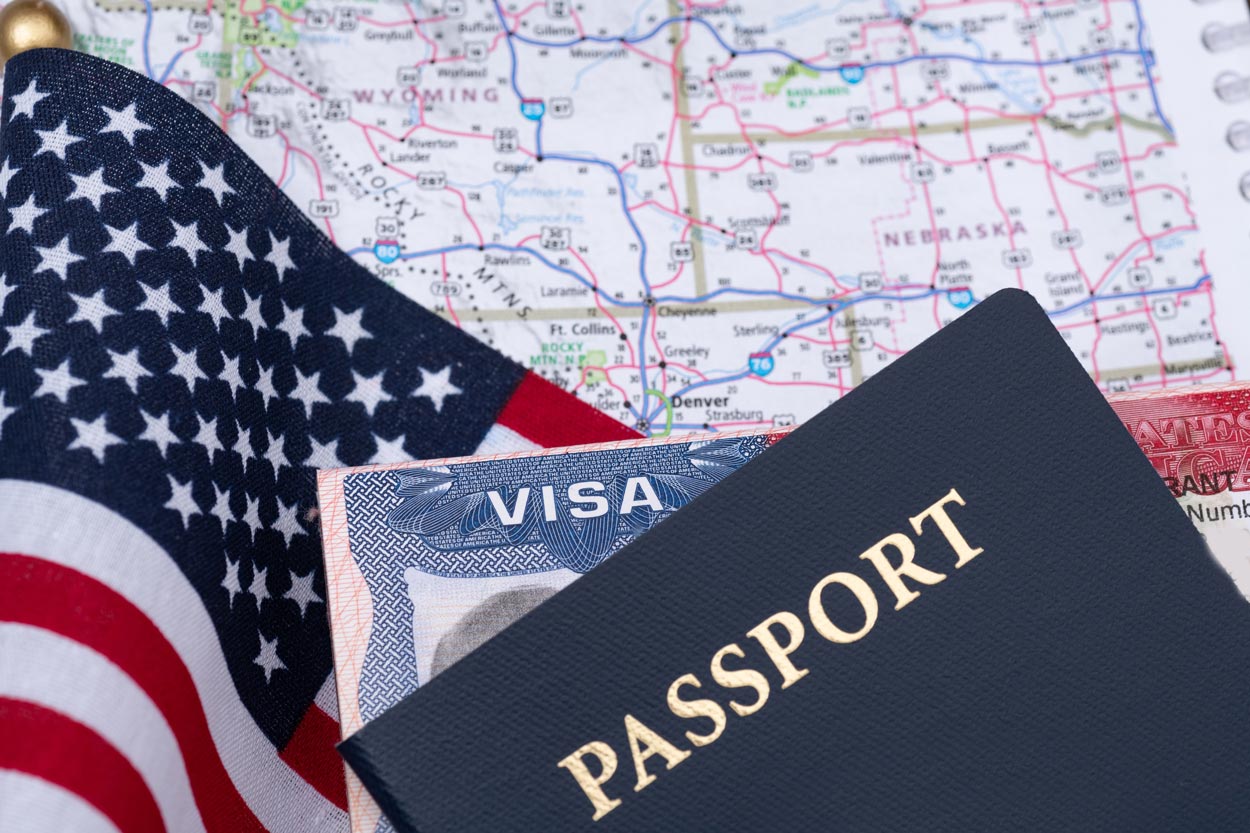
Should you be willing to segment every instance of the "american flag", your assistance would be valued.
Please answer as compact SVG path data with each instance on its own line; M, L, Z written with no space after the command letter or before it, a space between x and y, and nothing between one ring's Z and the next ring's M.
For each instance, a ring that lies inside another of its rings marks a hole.
M41 50L20 55L6 67L0 137L0 519L0 830L303 831L347 829L325 598L311 469L625 438L634 434L401 296L333 247L230 140L174 93L117 65L72 52Z

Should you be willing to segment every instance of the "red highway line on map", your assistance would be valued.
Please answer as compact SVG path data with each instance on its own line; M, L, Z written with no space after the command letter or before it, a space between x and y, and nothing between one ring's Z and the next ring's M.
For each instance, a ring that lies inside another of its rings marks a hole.
M682 81L676 58L688 45L692 32L691 22L681 23L682 36L674 46L674 59L669 62L629 42L624 46L635 55L668 68L673 86L673 111L664 157L661 163L673 204L671 208L655 199L648 199L625 207L631 213L651 206L684 221L681 240L686 240L694 228L713 229L728 236L733 236L714 224L681 212L673 169L720 173L737 170L749 165L754 155L756 172L765 172L769 166L786 167L786 162L761 151L750 138L750 130L768 130L789 136L801 136L847 123L845 118L796 131L788 131L778 126L744 121L737 104L727 100L715 76L718 69L726 68L736 59L733 53L722 63L712 65L707 81L717 97L698 114L682 114L678 109L677 85ZM934 84L936 95L931 99L913 107L905 107L900 97L898 67L891 67L896 105L887 109L873 108L872 115L874 120L896 113L906 113L916 159L921 162L926 156L946 166L983 164L993 199L1008 228L1009 245L1015 247L1010 219L998 195L991 163L976 158L972 144L970 115L974 112L990 113L998 117L1033 123L1039 142L1042 159L1036 159L1019 154L994 154L992 160L1012 160L1045 168L1048 191L1065 228L1069 228L1056 181L1084 190L1100 190L1094 186L1074 178L1094 168L1091 164L1064 171L1057 168L1050 159L1038 126L1039 116L1010 113L980 106L969 106L950 98L938 83ZM1115 266L1144 243L1148 252L1138 261L1154 257L1153 240L1193 227L1172 228L1161 234L1149 235L1142 225L1138 197L1149 192L1160 191L1180 198L1187 213L1193 214L1188 199L1182 191L1166 183L1153 183L1137 187L1132 172L1134 164L1145 160L1159 148L1172 146L1171 142L1155 143L1139 156L1130 156L1118 105L1117 93L1133 92L1150 87L1149 82L1116 86L1109 62L1104 58L1103 65L1107 88L1085 92L1056 94L1050 88L1043 67L1037 67L1050 107L1057 101L1103 94L1110 96L1123 164L1140 237L1125 250L1091 288L1092 293L1113 273ZM697 122L719 108L729 109L744 141L752 152L736 163L724 166L677 162L672 159L679 118ZM931 107L952 103L964 109L969 148L969 160L943 160L920 143L915 116ZM757 250L749 251L753 256L762 257L774 273L779 291L784 287L784 275L790 270L778 266L773 257L778 256L825 274L836 288L844 291L837 298L854 291L841 286L832 270L766 245L767 239L777 227L782 211L780 200L773 192L765 192L773 207L773 220L760 237ZM452 135L471 140L490 141L491 135L441 128L426 122L419 92L416 107L420 121L400 137L356 119L348 120L361 130L371 151L380 164L411 180L417 177L401 167L386 163L370 135L375 132L391 141L400 142L419 129L427 129L437 134ZM432 50L430 59L417 64L463 59L463 55L438 58L438 45L421 30L421 25L437 22L441 17L419 21L414 13L410 19L397 21L380 21L369 18L358 18L363 24L384 27L411 25ZM933 238L935 268L930 280L935 282L942 255L942 244L931 194L927 183L919 183L919 189L923 195ZM271 71L317 101L323 96L278 70L252 49L263 69L248 79L241 91L244 99L251 86L264 71ZM902 137L881 137L869 139L833 142L825 149L812 152L814 157L822 158L845 148L876 143L908 144ZM285 145L282 180L287 172L290 153L299 153L312 165L323 199L324 185L319 163L311 154L292 145L289 138L283 132L280 136ZM957 3L922 3L911 19L918 20L928 13L948 9L997 4L997 0L965 0ZM859 48L867 48L872 32L878 30L897 31L899 20L881 20L861 25L857 41ZM880 221L900 219L911 214L910 209L902 214L872 219L882 273L890 290L897 287L890 284L877 226ZM448 187L460 201L462 212L482 244L484 238L469 208L465 195L457 189ZM518 27L522 18L546 4L535 1L518 12L503 12L514 28ZM223 128L236 115L247 112L246 106L227 113L212 103L222 120ZM603 306L600 294L595 292L596 304L622 333L627 332L619 321ZM572 252L584 270L591 275L595 287L600 286L590 264L580 253ZM1111 0L1102 0L1104 28L1112 26ZM919 47L912 29L903 26L903 33L915 55L919 53ZM674 275L652 288L659 288L674 283L684 274L684 265L679 264ZM1087 286L1091 283L1074 248L1072 259ZM652 316L649 336L661 357L658 340L655 335L658 317ZM909 205L915 198L916 185L907 177L905 167L900 164L900 172L914 195L904 203ZM1024 0L1013 0L1027 19L1031 14L1032 5ZM1075 4L1075 0L1051 0L1045 6L1051 9ZM1036 37L1030 37L1030 44L1037 62L1043 61ZM584 26L575 9L571 11L574 23L581 35L585 35ZM494 53L508 33L500 32L488 48ZM1166 368L1159 340L1158 356L1163 380L1166 385ZM1090 322L1075 322L1067 326L1081 326L1098 319L1095 302L1091 302L1092 317ZM938 313L938 296L934 296L933 313L936 325L942 325ZM723 1L716 4L684 3L689 14L698 6L723 5ZM298 22L297 18L265 4L285 19ZM844 391L839 368L839 384L815 383ZM520 152L532 158L537 155L534 150L521 146ZM1143 309L1157 332L1148 304L1144 304ZM837 345L831 321L829 328L831 346ZM891 46L899 41L897 35L892 41L888 39L875 42ZM1193 290L1206 292L1212 304L1210 285ZM873 85L865 84L871 98L876 96ZM645 365L648 371L656 368L655 362ZM1023 283L1022 274L1017 269L1017 282ZM666 386L668 377L666 372L662 377L662 384ZM631 166L631 162L617 169L623 171ZM330 221L326 220L327 230L333 233ZM896 346L889 351L897 350L897 333L893 333ZM620 392L625 393L609 379L609 383ZM821 58L824 54L811 57L809 61ZM170 83L184 83L171 78ZM446 254L442 253L444 271ZM905 317L906 307L899 307ZM194 45L179 52L195 49ZM411 13L411 4L404 3ZM627 365L612 369L626 369Z

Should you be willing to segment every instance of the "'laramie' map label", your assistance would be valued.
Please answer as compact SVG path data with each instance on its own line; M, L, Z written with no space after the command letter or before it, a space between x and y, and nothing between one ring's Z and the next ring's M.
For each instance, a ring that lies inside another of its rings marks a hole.
M776 0L671 9L641 0L593 4L460 1L416 17L360 0L346 0L269 19L242 14L218 27L201 11L166 9L159 15L98 0L67 8L81 48L139 68L183 90L251 154L337 243L376 274L472 333L646 434L693 428L767 429L779 415L802 422L1000 287L1022 287L1038 297L1104 391L1229 379L1245 345L1227 315L1246 308L1250 284L1213 266L1180 162L1187 140L1212 127L1177 123L1175 103L1196 98L1184 52L1167 52L1174 34L1143 1L1062 3ZM554 323L571 333L593 323L577 362L547 367L533 346ZM735 387L733 407L679 419L659 396L727 395ZM666 359L668 346L695 343L710 350L696 365ZM851 365L827 364L822 356L863 345ZM1101 323L1149 322L1150 330L1101 331ZM850 333L844 320L860 316L885 322ZM489 284L473 278L482 268L497 275ZM561 228L556 249L543 227ZM739 337L755 324L772 329Z

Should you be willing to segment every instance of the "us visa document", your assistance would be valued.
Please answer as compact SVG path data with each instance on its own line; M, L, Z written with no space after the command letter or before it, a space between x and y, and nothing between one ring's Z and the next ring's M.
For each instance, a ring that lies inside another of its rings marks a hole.
M342 733L345 738L479 645L756 456L785 435L781 432L744 432L631 441L528 452L320 471L318 477L330 612ZM386 821L349 768L348 789L353 832L373 831Z
M1190 387L1138 394L1121 394L1110 397L1111 403L1142 450L1205 539L1213 555L1234 580L1243 596L1250 600L1250 383Z
M319 474L328 588L343 736L348 736L499 631L779 440L789 428L765 433L745 432L663 438L483 457L428 460L404 464L323 471ZM1111 402L1128 430L1206 540L1216 559L1250 599L1250 385L1223 385L1114 396ZM372 831L379 824L380 811L348 770L353 830Z

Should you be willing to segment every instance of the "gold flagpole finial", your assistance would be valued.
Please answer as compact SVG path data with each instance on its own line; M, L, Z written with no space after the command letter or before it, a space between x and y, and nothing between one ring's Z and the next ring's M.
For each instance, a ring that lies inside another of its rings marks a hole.
M6 61L20 53L34 48L47 47L72 48L72 33L68 18L55 6L46 0L15 0L0 9L0 62Z

